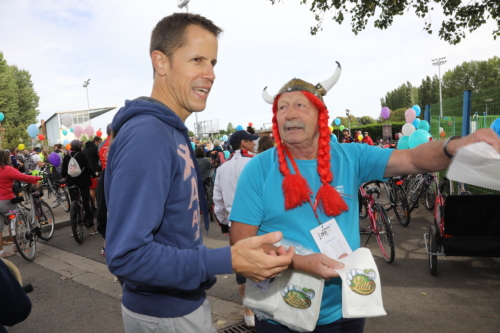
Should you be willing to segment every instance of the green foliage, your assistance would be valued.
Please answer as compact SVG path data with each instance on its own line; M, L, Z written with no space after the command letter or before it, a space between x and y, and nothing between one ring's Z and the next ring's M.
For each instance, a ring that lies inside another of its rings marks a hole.
M227 128L227 134L230 134L235 132L236 130L231 122L229 122Z
M0 52L0 111L6 116L2 123L1 144L2 148L7 148L14 147L22 143L30 148L32 142L27 133L27 126L36 122L36 118L39 113L38 109L39 98L34 89L29 72L24 70L20 70L15 66L9 66L3 56L3 52Z
M369 134L375 144L377 139L381 139L383 136L383 129L382 125L384 125L380 123L378 124L372 124L361 126L355 126L351 128L351 133L353 136L356 131L361 131L362 133L366 132L370 133ZM404 122L397 122L391 123L392 127L392 138L394 141L394 135L399 132L401 132L403 126L406 122L402 121ZM392 113L391 116L392 118Z
M357 118L357 120L358 124L365 125L373 124L376 123L376 120L369 116L364 116Z
M392 25L395 17L402 15L412 10L420 18L424 20L424 30L431 34L433 30L430 12L434 11L434 6L442 8L446 19L442 21L438 36L450 44L457 44L466 36L466 32L471 33L486 23L486 19L492 19L498 24L492 33L494 40L500 35L500 1L494 0L463 1L457 0L365 0L361 1L347 0L299 0L301 4L310 5L309 10L314 13L317 24L309 30L313 36L322 28L324 16L332 14L332 19L339 24L343 23L345 17L350 15L352 31L357 34L365 29L371 17L376 17L373 26L379 29L386 29ZM277 2L285 2L285 0L270 0L273 5Z
M383 107L387 106L391 110L402 108L407 109L414 105L418 104L419 100L419 89L412 86L410 82L408 82L403 84L394 90L386 94L385 98L381 98L381 106Z
M190 129L188 132L188 137L192 138L193 137L195 136L194 131L193 133Z

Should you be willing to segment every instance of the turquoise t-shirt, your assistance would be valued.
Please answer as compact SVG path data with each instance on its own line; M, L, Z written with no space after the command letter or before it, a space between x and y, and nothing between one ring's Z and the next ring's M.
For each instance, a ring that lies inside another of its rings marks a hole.
M318 224L311 206L306 204L288 211L284 211L284 199L282 191L282 183L283 177L279 170L276 148L272 148L254 157L244 168L238 181L232 210L230 216L230 220L255 226L259 226L258 235L281 230L285 239L297 242L316 252L320 252L310 233ZM333 174L332 184L341 195L350 209L335 218L339 226L353 251L360 247L358 199L357 191L362 183L372 180L382 180L388 160L393 150L359 144L330 143L331 149L331 167ZM325 283L318 325L325 325L342 318L341 293L341 278L333 278ZM318 173L316 160L295 160L301 174L307 181L314 194L311 198L312 203L321 185ZM318 209L319 220L323 223L332 219ZM294 173L293 168L288 160L289 169Z

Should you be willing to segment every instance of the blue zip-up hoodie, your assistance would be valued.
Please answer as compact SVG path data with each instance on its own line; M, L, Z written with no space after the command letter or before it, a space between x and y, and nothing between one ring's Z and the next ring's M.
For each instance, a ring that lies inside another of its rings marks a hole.
M167 318L184 316L194 311L204 302L206 295L205 291L215 284L215 275L232 273L230 248L209 249L203 246L198 201L197 163L187 135L187 128L177 115L158 101L146 97L127 102L113 118L112 129L117 134L111 145L108 157L105 181L105 192L108 209L108 217L106 235L106 253L108 266L111 272L124 280L122 303L130 311L150 316Z

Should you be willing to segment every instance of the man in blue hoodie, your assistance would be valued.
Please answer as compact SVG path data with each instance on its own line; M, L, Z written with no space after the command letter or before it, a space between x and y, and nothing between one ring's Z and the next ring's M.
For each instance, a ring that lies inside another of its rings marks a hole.
M293 247L286 251L282 247L267 254L261 249L280 240L283 235L279 232L260 237L249 238L230 247L209 250L203 245L200 225L199 202L203 212L207 211L202 181L184 122L191 113L202 111L215 79L214 68L217 61L217 37L221 30L205 17L186 13L176 13L161 20L152 32L150 51L154 72L154 82L151 97L141 97L126 103L113 119L112 126L114 137L109 150L105 182L105 194L109 212L106 233L106 255L110 271L123 280L122 313L126 332L216 332L211 323L211 313L205 292L216 283L215 274L228 274L234 272L256 281L275 276L288 267L293 257ZM148 164L138 163L138 156L157 156L155 163ZM205 215L204 222L208 230L208 219Z

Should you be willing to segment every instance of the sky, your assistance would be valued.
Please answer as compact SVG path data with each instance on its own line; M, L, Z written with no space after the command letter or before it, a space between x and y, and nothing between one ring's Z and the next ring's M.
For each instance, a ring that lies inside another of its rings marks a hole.
M449 45L435 33L431 35L423 30L425 20L419 18L410 10L402 16L396 17L392 26L385 30L373 28L373 19L369 21L367 29L355 35L351 30L349 17L340 26L326 13L322 31L313 37L309 32L315 21L308 5L300 5L298 0L286 0L274 5L268 0L235 1L225 0L191 0L188 6L189 12L200 14L210 19L225 31L219 38L218 62L215 68L216 79L208 100L206 109L198 114L198 121L218 120L220 129L226 129L229 122L245 127L251 122L258 129L271 122L271 105L264 102L261 96L263 88L267 86L269 94L274 94L290 79L297 77L315 84L332 76L338 60L342 67L342 74L337 84L324 98L332 119L344 115L347 108L355 117L368 116L376 118L381 114L380 98L407 81L418 87L424 77L438 74L438 68L432 65L432 58L447 57L447 63L441 66L441 74L459 65L464 61L483 60L500 55L500 39L494 41L491 34L495 26L493 20L466 37L459 45ZM150 95L153 81L149 47L151 31L160 19L174 12L186 11L177 7L177 0L90 0L86 1L68 0L17 1L0 0L0 49L8 63L31 72L35 90L40 97L38 121L49 118L56 112L91 108L113 106L118 108L92 120L93 129L105 129L125 100ZM433 31L437 32L443 17L440 12L432 12ZM194 114L186 120L187 127L193 131L195 119ZM88 96L83 84L89 78Z

